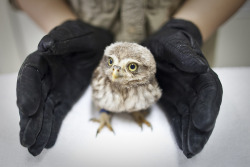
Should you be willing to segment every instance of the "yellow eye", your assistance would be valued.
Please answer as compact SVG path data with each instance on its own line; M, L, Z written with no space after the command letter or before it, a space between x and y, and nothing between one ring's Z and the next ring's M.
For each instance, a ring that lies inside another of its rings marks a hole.
M113 62L113 60L110 56L108 60L108 65L111 66L112 66Z
M133 63L131 63L128 65L128 69L132 72L136 70L137 68L137 64Z

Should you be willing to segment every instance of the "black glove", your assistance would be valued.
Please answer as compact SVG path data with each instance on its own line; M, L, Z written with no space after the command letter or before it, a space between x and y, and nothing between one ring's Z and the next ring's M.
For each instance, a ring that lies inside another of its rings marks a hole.
M112 42L112 35L107 31L99 28L93 27L79 20L75 21L68 21L55 28L47 35L43 37L38 46L38 50L28 56L22 65L19 72L17 82L17 104L19 108L20 118L20 141L23 146L27 147L30 153L35 156L41 153L42 149L52 147L55 143L64 117L89 85L93 71L98 64L103 55L105 47Z
M157 65L157 77L159 84L163 91L163 95L159 102L160 105L166 113L174 132L177 142L180 148L187 157L190 158L201 151L212 133L222 100L222 87L217 75L209 66L207 61L203 55L200 48L202 41L201 35L197 27L193 23L183 20L173 19L168 22L157 32L144 41L142 44L150 49L155 58Z

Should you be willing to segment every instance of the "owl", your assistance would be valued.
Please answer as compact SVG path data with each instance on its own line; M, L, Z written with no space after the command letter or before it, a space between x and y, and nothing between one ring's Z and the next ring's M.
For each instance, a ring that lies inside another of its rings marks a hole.
M144 124L152 128L151 124L145 119L145 113L150 107L154 103L161 97L161 90L155 77L156 69L156 64L153 56L147 48L135 43L123 42L117 42L106 47L103 57L99 65L94 71L91 84L92 88L92 98L94 103L100 110L100 119L93 118L92 121L100 123L97 134L101 131L102 128L106 126L113 132L113 129L110 122L112 113L117 113L126 112L131 114L140 127Z

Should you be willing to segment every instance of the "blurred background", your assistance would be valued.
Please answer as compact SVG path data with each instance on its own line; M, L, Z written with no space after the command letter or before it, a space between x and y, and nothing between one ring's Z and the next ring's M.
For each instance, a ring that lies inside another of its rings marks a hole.
M15 10L7 3L9 2L4 0L0 2L0 74L18 72L21 65L27 55L36 50L39 41L45 34L24 12ZM206 42L203 46L203 51L209 62L212 67L229 67L250 66L250 0L248 0L235 15L222 25L209 41Z

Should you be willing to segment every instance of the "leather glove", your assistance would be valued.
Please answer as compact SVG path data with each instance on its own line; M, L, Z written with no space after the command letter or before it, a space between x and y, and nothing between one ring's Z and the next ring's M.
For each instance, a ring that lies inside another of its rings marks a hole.
M68 21L55 28L47 35L43 37L38 46L38 50L28 56L22 65L19 72L17 80L17 103L20 115L20 141L23 146L28 148L29 152L35 156L41 153L44 148L50 148L55 144L63 119L76 101L82 94L88 86L90 82L92 73L98 64L103 55L103 52L106 46L112 42L112 35L107 31L99 28L93 27L79 20L74 21Z
M210 68L208 63L202 53L200 48L202 41L201 35L198 28L192 23L188 21L176 19L173 19L168 22L157 32L144 41L142 44L150 49L155 58L157 65L157 77L159 84L163 91L163 95L159 101L160 105L168 117L179 147L188 158L190 158L201 151L209 138L213 130L222 100L222 86L218 77L214 71Z

